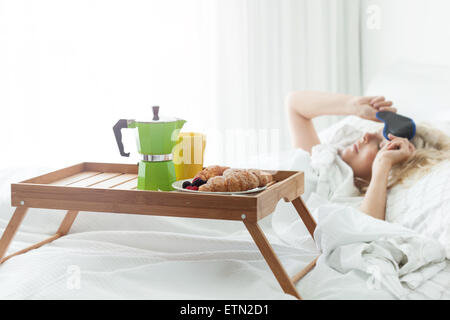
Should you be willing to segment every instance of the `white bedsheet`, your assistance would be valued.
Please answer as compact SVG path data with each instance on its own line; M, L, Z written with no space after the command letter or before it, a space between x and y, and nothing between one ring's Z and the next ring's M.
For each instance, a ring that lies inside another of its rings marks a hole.
M0 268L0 298L29 299L64 299L68 298L111 299L291 299L292 297L284 294L242 225L238 223L220 223L211 220L193 220L174 218L112 215L89 213L81 213L70 234L47 245L6 261ZM291 274L299 270L315 257L311 249L288 246L269 233L268 237ZM11 252L41 240L50 234L34 233L38 227L25 224L11 248ZM41 229L57 230L56 220L46 218L45 214L31 210L30 215L36 215L48 224ZM78 271L80 288L76 287ZM2 214L2 226L5 222L6 215Z

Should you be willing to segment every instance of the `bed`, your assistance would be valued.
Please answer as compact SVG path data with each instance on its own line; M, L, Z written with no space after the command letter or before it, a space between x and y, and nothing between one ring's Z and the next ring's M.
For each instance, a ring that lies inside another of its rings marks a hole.
M10 259L0 266L0 299L296 299L283 293L245 227L239 222L147 216L127 216L96 213L81 213L68 235L40 248ZM448 161L410 187L397 187L390 191L387 206L387 218L392 224L392 233L405 229L405 237L415 234L440 244L446 250L444 258L434 257L435 269L422 265L414 275L422 278L407 278L411 286L400 295L395 294L402 288L393 288L378 279L377 269L367 270L349 267L348 261L336 261L336 252L345 253L344 249L330 250L330 240L320 239L322 254L317 266L297 284L297 288L304 299L449 299L450 283L449 245L450 241L450 165ZM288 273L294 274L304 267L321 252L312 240L302 223L289 224L293 212L281 201L275 214L263 219L260 224ZM425 119L434 123L450 135L450 123L435 114L438 121L431 118L432 112L422 112L423 100L419 97L411 102L411 92L422 92L414 89L424 77L411 77L411 67L396 66L369 87L367 94L382 92L391 99L400 101L410 113L421 112ZM61 222L63 211L41 214L42 210L31 209L9 250L13 252L51 236ZM52 170L57 168L11 168L1 170L0 231L4 230L13 211L10 205L9 184ZM319 134L325 143L344 125L350 125L357 129L375 129L377 125L354 117L348 117ZM310 203L316 219L325 221L320 231L325 235L330 225L342 223L338 219L345 215L352 216L354 212L325 216L321 210ZM433 92L433 99L438 110L449 110L447 93ZM272 164L273 169L287 169L288 163L272 162L274 155L268 155L264 161L258 160L258 166ZM379 228L371 220L355 221L356 227ZM411 87L403 85L404 91L388 90L406 79L411 82ZM436 70L417 67L423 72L436 72ZM350 256L357 251L347 247ZM341 206L330 210L343 210ZM424 246L431 242L419 242Z

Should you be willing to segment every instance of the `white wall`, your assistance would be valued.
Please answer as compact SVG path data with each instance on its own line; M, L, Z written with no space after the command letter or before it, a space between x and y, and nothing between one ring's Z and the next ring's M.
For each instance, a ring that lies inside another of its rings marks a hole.
M450 66L450 1L446 0L361 0L361 33L363 86L365 90L375 75L393 63L400 61L409 61L427 64Z

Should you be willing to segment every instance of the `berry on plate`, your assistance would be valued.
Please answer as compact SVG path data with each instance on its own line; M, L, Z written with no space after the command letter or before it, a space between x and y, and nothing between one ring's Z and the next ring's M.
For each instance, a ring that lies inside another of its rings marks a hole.
M192 186L191 182L187 181L185 181L184 183L183 181L182 187L185 189L190 186Z
M197 179L197 178L193 180L192 185L195 186L199 187L207 182L201 179Z

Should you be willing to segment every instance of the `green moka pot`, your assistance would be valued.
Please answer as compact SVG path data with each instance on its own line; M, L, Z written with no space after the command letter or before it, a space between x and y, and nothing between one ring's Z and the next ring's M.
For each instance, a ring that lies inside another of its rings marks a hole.
M173 150L177 142L179 133L186 121L178 118L159 118L159 106L153 108L153 119L144 121L122 119L117 122L113 128L120 154L125 157L129 157L130 153L125 153L122 141L122 129L137 129L136 139L138 152L142 155L142 160L139 164L138 175L138 190L152 190L173 191L172 183L176 181L175 171L173 161Z

